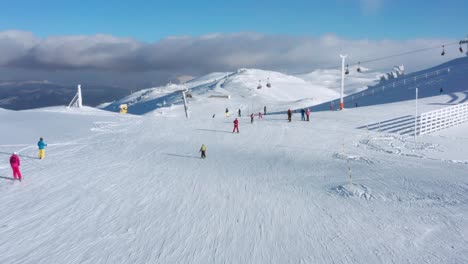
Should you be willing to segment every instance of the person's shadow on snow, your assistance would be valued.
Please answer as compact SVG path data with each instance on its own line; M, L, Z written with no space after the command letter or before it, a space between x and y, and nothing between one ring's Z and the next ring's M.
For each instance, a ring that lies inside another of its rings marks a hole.
M202 157L196 156L180 155L177 154L163 153L165 155L177 157L188 158L194 158L199 159Z
M214 132L227 133L231 133L233 132L227 131L218 130L210 129L196 129L195 130L201 131Z
M0 179L11 180L11 181L15 181L15 179L13 178L1 176L0 175Z

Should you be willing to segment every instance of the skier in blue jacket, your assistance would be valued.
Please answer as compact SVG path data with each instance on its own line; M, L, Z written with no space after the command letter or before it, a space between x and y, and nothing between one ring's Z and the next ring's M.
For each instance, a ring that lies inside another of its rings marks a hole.
M45 148L47 145L44 141L42 137L41 137L38 143L37 143L39 150L39 159L44 159L45 157Z

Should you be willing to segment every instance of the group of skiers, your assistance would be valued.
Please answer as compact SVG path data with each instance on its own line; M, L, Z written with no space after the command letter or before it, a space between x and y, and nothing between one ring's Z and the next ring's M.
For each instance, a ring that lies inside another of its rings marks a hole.
M310 121L310 109L303 109L305 108L301 109L301 120L304 121ZM288 120L290 123L292 120L292 115L293 113L290 108L287 112Z
M22 181L22 175L20 169L20 158L18 153L14 152L11 156L9 161L13 172L13 179L16 180ZM40 159L44 159L45 157L45 148L47 145L44 141L42 137L41 137L37 144L39 151L38 158Z
M310 109L308 108L304 108L302 109L301 110L301 120L304 121L310 121ZM234 125L232 133L239 133L239 121L237 117L233 122ZM206 158L206 145L202 144L202 145L199 151L201 154L201 158L204 159ZM263 119L263 115L267 115L267 109L265 105L264 107L264 113L259 112L258 117L259 119ZM292 115L293 111L289 108L287 112L288 117L288 121L291 122L292 120ZM251 123L255 122L254 121L254 117L255 117L254 113L251 113L250 118ZM225 115L227 119L229 116L229 110L227 107L225 110ZM239 118L242 117L242 113L240 108L237 112ZM214 119L215 115L213 115Z

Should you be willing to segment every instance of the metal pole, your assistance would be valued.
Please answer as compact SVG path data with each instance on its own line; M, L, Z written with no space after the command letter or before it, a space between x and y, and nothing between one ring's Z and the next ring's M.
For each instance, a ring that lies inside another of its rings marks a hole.
M344 87L345 69L345 60L347 56L348 55L340 55L340 56L342 59L342 74L341 85L340 102L340 110L343 110L344 108L344 98L343 100L344 93Z
M82 96L81 89L81 85L78 85L78 94L77 103L77 107L80 108L82 107Z
M186 97L186 96L185 92L187 91L182 91L183 98L184 104L184 106L186 118L189 118L188 109Z
M415 119L414 123L415 121L414 128L414 138L416 142L417 138L417 126L418 110L418 89L416 86L415 94L416 92L415 97Z

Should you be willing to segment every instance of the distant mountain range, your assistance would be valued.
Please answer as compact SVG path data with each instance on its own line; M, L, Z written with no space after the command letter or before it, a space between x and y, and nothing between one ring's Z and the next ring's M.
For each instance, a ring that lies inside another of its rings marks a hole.
M58 84L47 81L0 81L0 108L15 110L20 110L61 105L68 105L76 93L76 86L72 85L68 86ZM83 104L90 106L95 106L107 102L112 102L130 94L130 89L128 88L94 85L90 85L82 84Z

